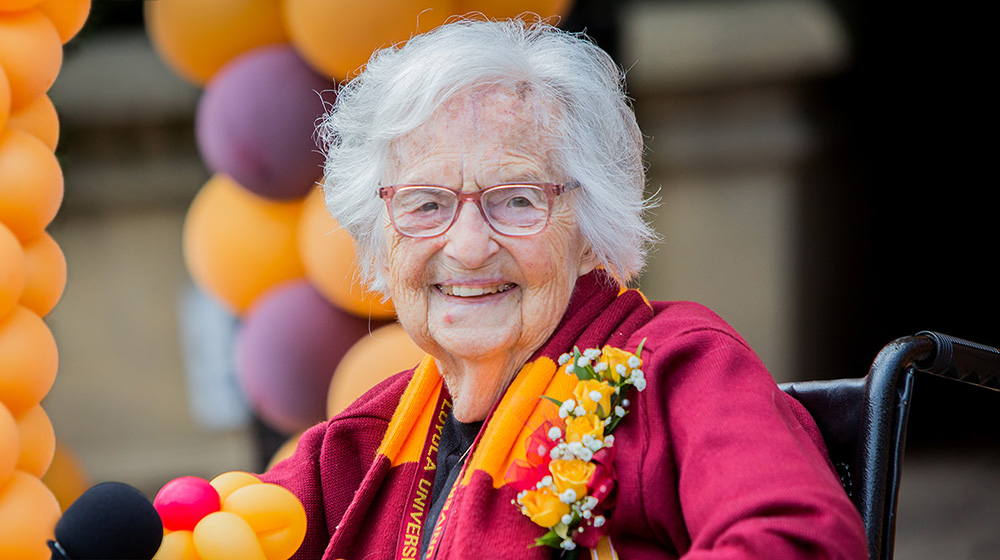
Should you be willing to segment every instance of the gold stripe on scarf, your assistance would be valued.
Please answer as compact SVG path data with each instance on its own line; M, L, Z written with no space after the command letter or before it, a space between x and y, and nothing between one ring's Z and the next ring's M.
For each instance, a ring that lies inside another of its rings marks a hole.
M377 454L386 456L394 467L406 462L415 462L420 460L420 453L427 436L434 413L433 404L442 388L442 380L432 357L425 355L404 392L378 449Z
M525 365L512 382L489 422L481 441L475 450L461 482L468 485L474 471L484 471L492 477L494 487L498 488L505 483L504 477L513 461L526 458L525 441L547 420L558 422L558 406L540 396L545 395L561 400L568 398L577 382L576 376L555 373L560 370L552 360L545 356Z

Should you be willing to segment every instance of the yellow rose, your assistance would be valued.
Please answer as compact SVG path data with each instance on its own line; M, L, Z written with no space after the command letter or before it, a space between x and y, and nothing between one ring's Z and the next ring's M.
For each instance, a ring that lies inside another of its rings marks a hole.
M611 413L610 397L616 390L604 381L599 381L591 379L579 382L573 392L577 404L583 407L587 413L595 413L599 403L605 416ZM593 400L592 395L601 397L598 401Z
M586 493L587 484L593 475L597 466L593 463L576 459L571 460L554 460L550 462L549 469L558 493L562 493L569 489L573 489L576 493L578 498L583 497Z
M602 355L599 361L607 364L608 368L603 374L606 379L616 382L620 381L622 376L617 370L617 365L622 365L628 371L630 368L627 363L628 359L634 356L632 353L616 348L609 346L604 346L601 351Z
M603 439L604 433L604 422L595 414L588 414L580 417L570 418L566 419L566 442L570 443L575 442L580 442L585 435L590 435L596 439Z
M551 528L560 522L563 515L568 514L570 510L569 505L561 502L558 496L547 487L539 490L531 490L522 498L521 503L532 522L547 528Z

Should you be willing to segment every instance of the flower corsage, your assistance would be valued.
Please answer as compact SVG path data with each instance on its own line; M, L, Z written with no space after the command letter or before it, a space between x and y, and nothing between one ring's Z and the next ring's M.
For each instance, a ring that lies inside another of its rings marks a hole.
M547 546L569 552L568 556L576 556L577 545L591 549L608 530L607 520L614 506L616 485L614 467L615 438L611 433L628 412L629 402L627 395L632 385L641 392L647 384L641 369L641 353L645 338L633 354L607 345L602 349L573 350L573 354L563 354L558 361L565 372L579 378L572 397L562 402L543 395L558 406L560 420L557 425L547 421L528 439L526 461L515 461L505 479L519 492L514 504L535 523L550 530L533 546Z

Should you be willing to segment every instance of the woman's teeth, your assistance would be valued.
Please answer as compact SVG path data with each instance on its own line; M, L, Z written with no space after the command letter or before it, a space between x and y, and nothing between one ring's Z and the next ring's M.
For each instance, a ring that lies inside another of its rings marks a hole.
M506 283L498 285L483 287L452 286L442 285L438 285L439 290L446 295L461 297L473 297L504 292L517 285L513 283Z

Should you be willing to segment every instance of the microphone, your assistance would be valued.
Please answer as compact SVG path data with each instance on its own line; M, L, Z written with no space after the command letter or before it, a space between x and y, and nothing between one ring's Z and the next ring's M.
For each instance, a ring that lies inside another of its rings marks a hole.
M138 490L126 484L117 482L106 482L91 487L69 506L55 526L55 541L49 540L48 545L52 553L51 560L150 560L159 549L163 535L163 527L159 516L150 501Z

